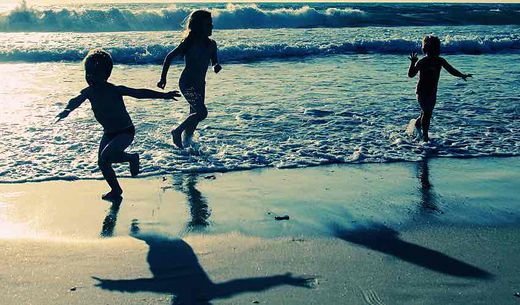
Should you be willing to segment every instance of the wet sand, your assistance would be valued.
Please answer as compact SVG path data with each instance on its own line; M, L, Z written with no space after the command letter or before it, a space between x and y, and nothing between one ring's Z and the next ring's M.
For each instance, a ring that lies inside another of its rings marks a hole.
M518 187L520 158L486 158L482 159L434 159L416 163L367 164L280 170L272 169L216 174L193 175L189 174L139 179L123 179L124 199L120 205L100 201L99 196L106 188L103 181L50 182L0 185L0 284L4 292L1 304L171 304L173 299L180 304L370 304L517 304L520 300L514 293L520 291L518 255L520 251L520 191ZM289 215L289 220L276 221L274 217Z

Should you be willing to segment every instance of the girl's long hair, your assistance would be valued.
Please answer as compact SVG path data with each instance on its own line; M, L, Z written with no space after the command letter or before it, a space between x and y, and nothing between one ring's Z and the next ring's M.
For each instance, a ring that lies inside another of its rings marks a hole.
M423 38L422 44L422 48L423 52L424 53L431 56L440 56L441 41L440 40L437 36L432 35L428 35Z
M190 14L185 23L185 28L182 35L182 40L186 42L190 46L194 39L205 39L209 44L209 38L204 36L204 26L206 26L206 22L208 19L211 20L211 12L204 10L195 10Z

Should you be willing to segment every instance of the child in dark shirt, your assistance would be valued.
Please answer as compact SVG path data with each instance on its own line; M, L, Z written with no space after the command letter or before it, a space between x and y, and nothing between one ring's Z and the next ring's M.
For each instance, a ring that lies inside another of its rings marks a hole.
M419 77L416 89L417 99L421 108L421 115L415 120L415 127L422 132L424 142L429 141L428 133L433 110L436 103L438 82L440 76L440 72L442 68L446 69L451 75L460 77L465 81L472 74L463 74L450 65L444 58L440 57L440 41L438 37L430 35L423 38L422 47L423 52L426 56L419 60L416 53L410 54L409 58L411 62L407 75L411 78L419 73Z

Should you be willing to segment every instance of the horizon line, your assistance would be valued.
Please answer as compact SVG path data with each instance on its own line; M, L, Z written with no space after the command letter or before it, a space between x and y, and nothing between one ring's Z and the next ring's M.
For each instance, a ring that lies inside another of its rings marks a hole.
M113 0L111 1L95 0L27 0L27 5L50 4L102 4L117 3L121 4L130 3L153 3L162 4L189 3L193 4L216 3L227 3L231 4L238 3L296 3L347 3L359 4L368 3L417 3L440 4L446 3L453 4L453 3L466 4L520 4L520 0L503 0L499 1L485 0L473 0L469 1L453 0L433 1L423 0L361 0L347 1L325 0L318 0L296 1L288 0L284 1L276 0L264 0L260 1L244 0L229 1L215 0L198 1L182 0L169 1L165 0ZM7 1L9 2L0 1L2 3L21 4L23 1Z

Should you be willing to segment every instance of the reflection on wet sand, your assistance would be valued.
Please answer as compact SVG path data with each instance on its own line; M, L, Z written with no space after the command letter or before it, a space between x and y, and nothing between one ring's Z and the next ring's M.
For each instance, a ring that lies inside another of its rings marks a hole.
M196 174L182 174L173 176L173 187L163 187L162 190L173 189L182 193L186 196L190 217L182 231L187 232L193 232L202 231L210 225L209 218L211 214L211 210L208 205L205 196L196 188L199 176ZM115 229L118 215L122 201L122 199L117 201L113 201L103 221L100 236L105 238L114 236ZM138 219L134 219L134 222L138 223Z
M114 230L116 225L118 213L122 202L122 199L118 200L112 201L112 204L103 222L102 227L100 234L101 237L112 237L114 234Z
M200 231L205 229L210 223L208 220L211 214L211 210L208 205L207 200L205 197L196 187L199 177L197 174L181 174L179 175L174 175L173 180L173 185L174 189L185 194L189 208L189 212L192 218L186 223L186 231L190 232L193 231Z
M438 206L437 197L433 186L430 182L429 158L425 157L420 161L416 163L417 176L420 182L420 188L419 186L420 196L420 207L422 212L430 213L435 212L441 212Z

